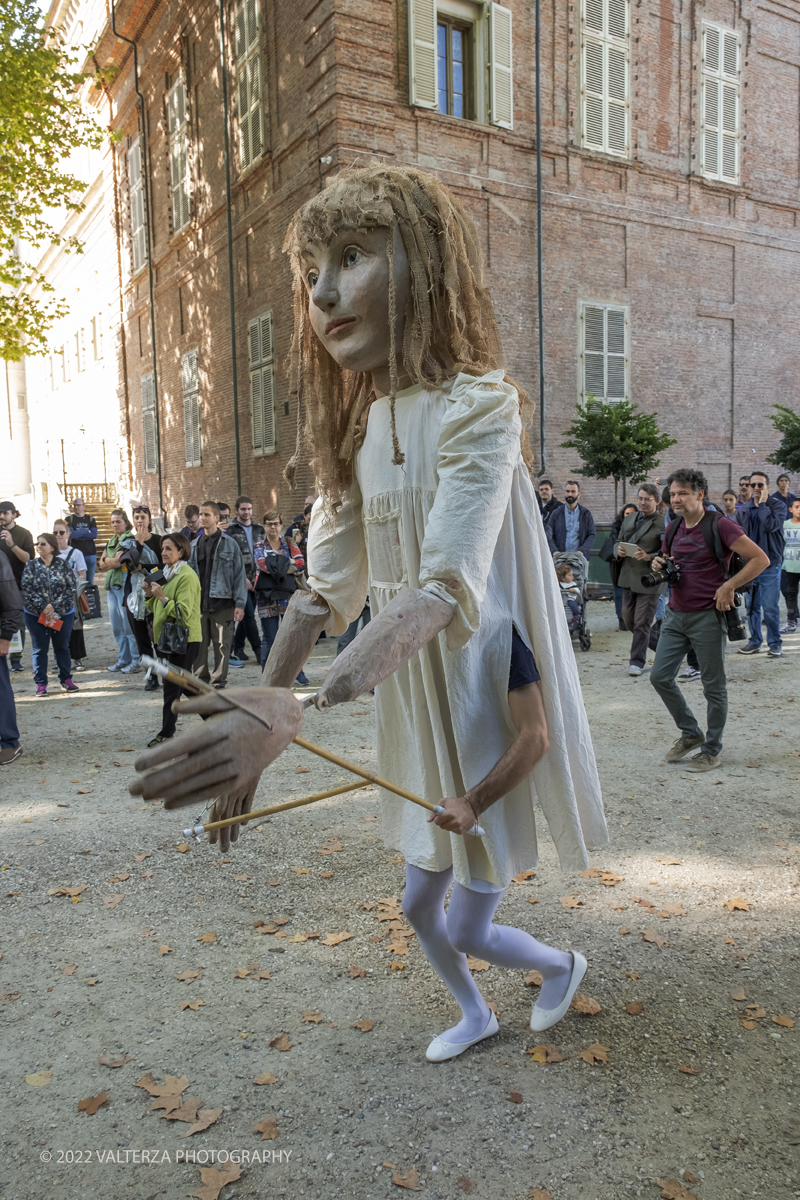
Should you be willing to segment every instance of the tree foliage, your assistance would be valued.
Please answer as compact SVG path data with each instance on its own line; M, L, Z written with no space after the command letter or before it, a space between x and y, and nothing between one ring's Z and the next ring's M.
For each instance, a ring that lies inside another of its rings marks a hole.
M800 472L800 415L785 406L774 404L776 412L770 418L775 428L782 436L782 440L773 454L768 457L767 461L793 473Z
M16 362L26 354L45 354L47 334L54 321L66 313L66 303L54 295L54 287L19 255L21 242L37 248L52 242L68 251L81 252L79 241L61 236L53 223L63 211L80 212L86 183L64 170L65 160L79 147L98 148L106 135L77 92L87 77L76 69L79 54L52 31L45 36L43 15L35 0L4 0L0 6L0 357ZM43 297L32 295L29 290L35 283Z
M576 474L601 479L613 478L616 488L619 481L642 482L659 464L659 455L666 449L675 444L675 440L660 432L655 414L646 414L627 401L610 404L595 401L590 396L585 407L578 405L578 415L566 432L569 438L561 443L562 447L574 449L580 454L584 466L576 469Z

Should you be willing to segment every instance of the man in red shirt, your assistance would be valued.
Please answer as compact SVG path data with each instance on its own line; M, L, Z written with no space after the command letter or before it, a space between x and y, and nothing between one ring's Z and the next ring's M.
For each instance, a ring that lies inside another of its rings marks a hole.
M670 506L677 516L665 532L662 554L653 559L652 569L659 572L668 558L681 570L679 583L673 583L650 678L681 732L679 738L665 756L668 762L678 762L694 749L699 749L686 768L691 772L707 771L718 765L727 713L727 694L724 657L727 632L724 613L734 607L734 592L769 567L769 558L730 518L704 510L703 501L709 490L706 478L697 470L681 469L669 476ZM698 656L707 706L707 734L703 734L675 678L683 658L691 647ZM723 564L712 549L714 538L705 539L707 530L713 531L715 521L725 560ZM744 568L728 579L731 552L746 560Z

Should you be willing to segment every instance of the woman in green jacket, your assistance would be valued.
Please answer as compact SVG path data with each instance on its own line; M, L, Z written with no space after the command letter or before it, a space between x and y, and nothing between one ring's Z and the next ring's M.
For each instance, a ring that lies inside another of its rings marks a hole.
M158 654L160 658L176 666L188 669L194 663L201 641L200 607L201 587L197 574L188 564L190 553L190 542L182 533L173 533L163 536L161 550L165 579L163 586L146 578L143 584L148 609L153 613L153 640L157 647L163 625L167 622L188 626L188 645L185 653ZM175 736L177 717L172 711L172 703L181 697L182 689L164 678L162 724L161 732L147 745L153 747Z

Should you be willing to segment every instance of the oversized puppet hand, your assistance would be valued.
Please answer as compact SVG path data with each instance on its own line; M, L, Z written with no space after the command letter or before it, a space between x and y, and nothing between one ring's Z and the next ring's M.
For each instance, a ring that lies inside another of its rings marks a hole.
M406 587L364 627L347 649L336 658L315 701L316 706L321 709L352 700L368 692L399 668L449 624L454 611L451 605L426 591Z
M140 756L135 763L136 771L147 772L130 784L129 791L148 800L163 799L165 808L172 809L216 798L212 821L249 812L260 775L279 755L300 731L303 723L303 707L287 688L232 688L227 697L216 694L206 694L175 703L175 712L198 713L208 718L202 726L185 735L165 742ZM238 826L222 831L221 846L226 849L231 835L236 841ZM236 701L238 706L233 707L228 700Z

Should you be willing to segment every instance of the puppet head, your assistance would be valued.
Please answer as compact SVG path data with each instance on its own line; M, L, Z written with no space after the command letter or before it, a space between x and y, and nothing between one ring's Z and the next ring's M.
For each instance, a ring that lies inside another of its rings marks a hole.
M393 460L398 465L404 461L395 426L395 399L399 382L398 358L410 383L435 388L461 372L480 376L502 365L503 352L491 299L482 282L482 271L475 227L454 196L434 177L415 168L373 166L343 171L327 188L297 211L288 229L283 249L289 253L293 272L295 322L291 356L291 389L298 403L298 439L296 451L285 472L292 483L304 435L311 445L311 464L324 497L335 506L352 476L354 454L365 434L368 408L375 395L372 374L341 368L315 334L309 315L309 291L303 255L310 242L327 245L344 230L384 231L389 295L387 330ZM398 321L394 239L398 234L408 262L409 283L404 318ZM528 399L519 388L521 405Z

